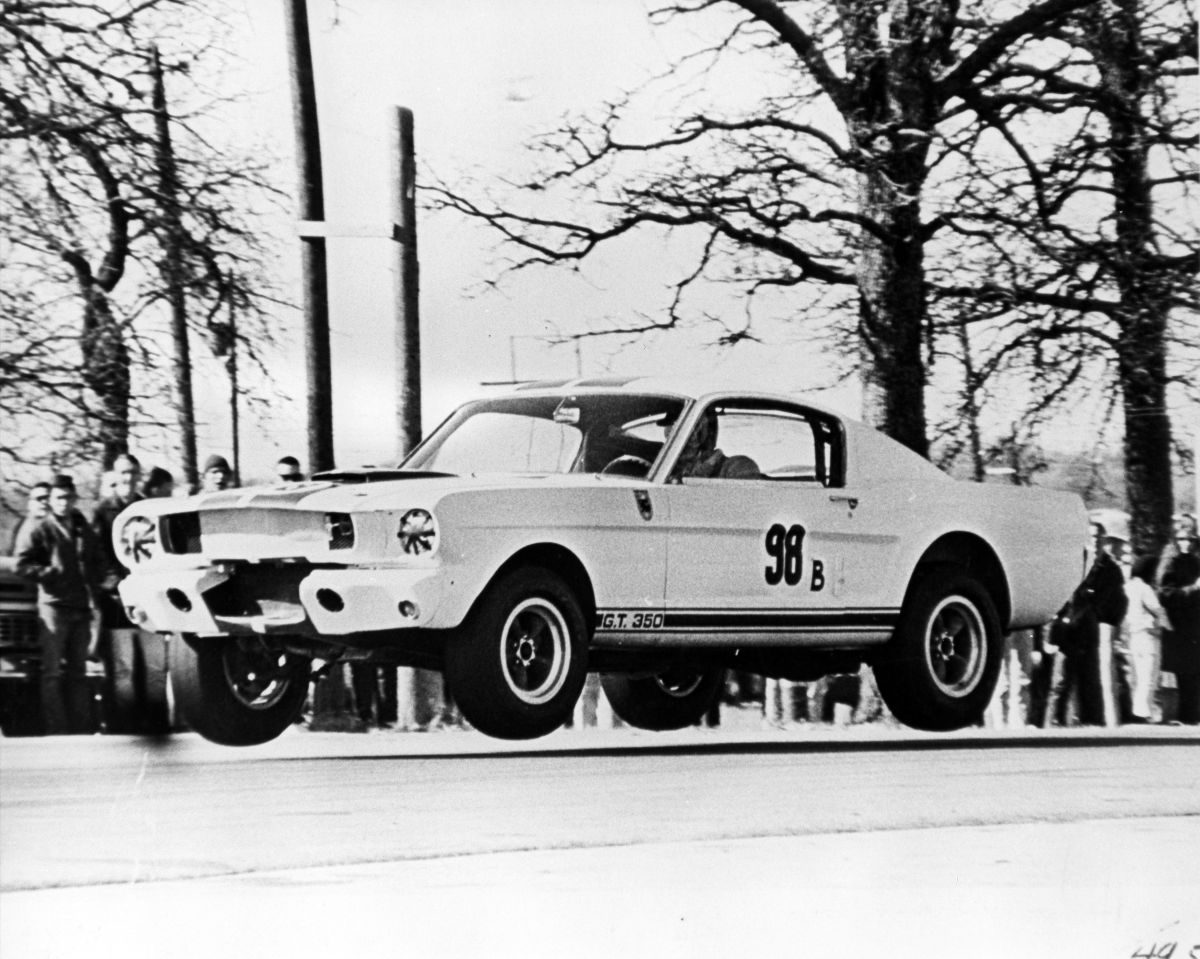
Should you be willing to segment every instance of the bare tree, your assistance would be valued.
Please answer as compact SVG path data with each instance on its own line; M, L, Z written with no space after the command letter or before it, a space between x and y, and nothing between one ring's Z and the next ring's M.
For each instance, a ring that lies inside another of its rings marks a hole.
M1197 127L1196 19L1189 6L1176 0L1106 0L1055 27L1064 51L1054 58L1007 64L998 89L978 96L972 106L985 123L953 146L970 159L965 186L945 219L959 244L971 247L989 274L982 282L963 284L949 264L932 277L931 288L948 332L967 317L990 333L991 346L967 374L977 392L980 379L1015 373L1025 381L1030 416L1079 398L1079 382L1099 383L1122 418L1127 493L1136 551L1158 551L1169 537L1172 508L1171 436L1167 392L1173 378L1195 383L1199 335L1196 272L1200 266L1195 204ZM977 145L984 129L1015 145L1007 166ZM1028 131L1042 127L1053 118L1057 134L1036 139Z
M926 453L926 341L929 331L925 248L942 224L926 221L925 204L939 140L962 124L975 92L1012 58L1037 43L1053 24L1097 0L1045 0L1016 12L1000 4L980 4L969 19L960 16L957 3L938 0L836 0L826 5L761 0L696 0L668 5L652 15L661 23L688 18L714 42L671 66L662 81L677 86L689 73L706 87L711 106L685 113L655 135L636 135L641 98L632 95L603 107L596 116L567 119L560 129L537 142L539 174L525 185L522 210L512 201L493 202L459 186L434 190L432 202L490 223L513 249L512 270L550 264L577 266L602 248L640 231L688 231L699 235L692 267L674 281L674 295L660 316L623 330L671 328L688 313L687 293L702 282L729 285L749 298L771 287L815 291L808 307L857 317L845 338L857 351L868 419L918 452ZM721 97L723 70L757 66L760 92L750 104ZM591 214L562 217L563 200ZM752 319L726 339L750 336ZM538 207L540 196L556 202Z
M191 324L208 335L218 356L231 349L230 310L243 318L236 330L250 346L265 335L271 285L265 278L265 252L252 221L273 193L266 160L226 154L203 135L204 115L214 104L197 81L219 26L212 13L186 0L144 0L116 3L28 1L0 7L0 137L4 149L0 182L0 225L5 245L0 283L21 306L7 316L0 410L16 424L23 440L4 452L18 461L44 461L47 436L60 457L68 440L81 460L98 454L105 464L128 447L132 425L171 419L158 373L165 333L160 304L185 292L196 308ZM153 52L156 41L171 43L166 73L179 78L187 94L170 113L153 99ZM157 165L164 131L170 133L173 150L172 176L163 178Z

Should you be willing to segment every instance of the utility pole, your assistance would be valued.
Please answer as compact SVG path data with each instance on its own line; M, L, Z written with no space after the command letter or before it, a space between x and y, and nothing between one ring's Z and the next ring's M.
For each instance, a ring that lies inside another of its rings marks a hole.
M166 282L174 347L173 366L173 401L180 433L182 462L185 482L189 489L196 489L198 480L194 407L187 314L181 247L182 224L178 198L178 179L171 140L162 66L158 46L151 47L153 85L152 104L155 118L156 138L156 160L158 169L164 252L162 270Z
M395 295L396 418L398 451L401 459L418 444L422 437L419 310L419 264L417 250L414 120L412 110L397 106L392 129L393 183L393 209L392 238L397 244ZM433 672L417 668L385 666L384 670L387 695L394 695L395 700L384 707L394 711L402 728L427 728L446 713L441 677Z
M415 158L413 112L407 108L396 107L393 130L394 162L394 182L392 238L398 245L395 336L397 373L397 419L399 451L402 457L418 444L422 436L419 307L419 263L417 253Z
M326 247L323 222L325 218L319 133L306 0L284 0L288 37L297 161L299 169L298 187L307 383L308 463L311 473L333 468L332 396Z
M298 171L298 189L307 383L307 459L311 474L334 468L327 268L321 154L306 0L284 0L288 39ZM350 706L344 664L337 661L314 687L312 728L328 731L358 728Z

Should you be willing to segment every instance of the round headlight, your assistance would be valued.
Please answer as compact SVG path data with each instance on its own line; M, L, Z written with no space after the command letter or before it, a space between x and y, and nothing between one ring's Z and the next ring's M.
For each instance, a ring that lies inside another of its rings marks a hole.
M435 551L437 543L437 531L433 516L425 509L412 509L405 513L401 518L397 536L405 553L414 556L420 556Z
M157 524L149 518L135 515L122 525L117 534L118 553L127 567L149 560L155 556L159 550Z

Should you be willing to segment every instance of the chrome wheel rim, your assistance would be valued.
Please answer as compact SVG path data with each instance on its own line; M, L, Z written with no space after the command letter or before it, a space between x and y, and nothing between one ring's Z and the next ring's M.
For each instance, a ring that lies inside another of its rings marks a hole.
M535 597L522 602L514 608L507 618L502 631L501 664L503 674L510 690L520 701L529 705L540 705L549 702L561 691L566 681L570 658L569 629L560 611L550 601Z
M276 650L270 650L263 646L244 648L237 642L229 644L223 655L224 670L229 687L236 699L245 707L252 710L266 710L276 705L286 693L295 675L287 653Z
M983 674L986 660L986 631L982 616L974 604L962 596L950 596L943 599L931 613L927 626L926 662L933 680L939 690L950 697L962 698L976 689Z

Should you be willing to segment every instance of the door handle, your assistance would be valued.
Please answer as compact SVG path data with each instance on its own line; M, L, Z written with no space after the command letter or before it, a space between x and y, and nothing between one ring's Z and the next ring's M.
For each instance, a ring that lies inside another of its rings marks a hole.
M858 498L850 495L836 495L830 495L829 499L831 502L840 503L846 503L852 511L857 507L859 502Z

